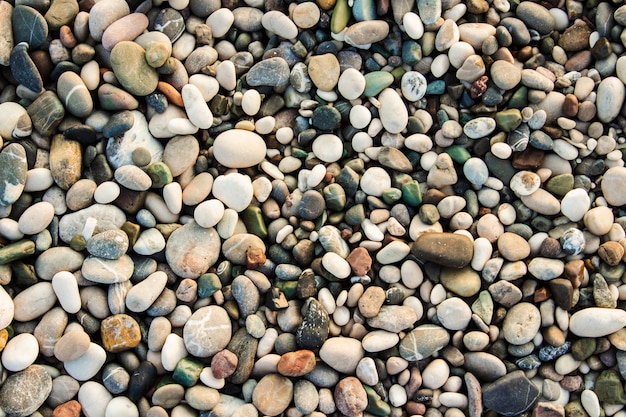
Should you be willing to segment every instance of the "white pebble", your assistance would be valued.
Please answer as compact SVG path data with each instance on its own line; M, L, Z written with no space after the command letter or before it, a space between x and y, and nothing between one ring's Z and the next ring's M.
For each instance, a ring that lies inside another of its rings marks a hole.
M94 199L97 203L102 204L108 204L112 202L119 196L121 191L119 186L116 182L112 181L105 181L98 185L94 193Z
M216 199L212 199L203 202L196 206L194 213L194 220L202 227L206 228L210 228L216 225L221 219L224 213L225 208L223 203Z
M21 333L8 341L2 353L2 364L8 371L17 372L25 369L29 366L34 363L39 353L39 345L37 339L31 333Z
M53 276L51 281L52 287L62 308L67 312L71 314L77 313L81 307L81 300L78 285L76 278L71 272L65 271L60 271Z

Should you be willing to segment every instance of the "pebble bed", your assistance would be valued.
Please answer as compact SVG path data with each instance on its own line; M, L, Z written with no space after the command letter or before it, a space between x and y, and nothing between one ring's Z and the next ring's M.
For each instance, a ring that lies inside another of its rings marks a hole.
M430 416L626 417L626 211L626 139L626 6L619 1L413 0L98 0L0 0L0 416L91 417Z

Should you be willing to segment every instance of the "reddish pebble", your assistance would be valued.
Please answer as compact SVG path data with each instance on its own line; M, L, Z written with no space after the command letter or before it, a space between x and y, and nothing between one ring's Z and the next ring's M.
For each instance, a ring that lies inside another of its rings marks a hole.
M214 377L219 379L228 377L232 375L235 371L237 367L238 363L238 357L232 352L228 350L224 349L213 356L211 363L211 370Z
M338 382L335 388L334 393L335 403L338 410L345 415L349 417L361 415L367 406L368 403L367 394L360 381L354 377L347 377Z
M81 413L82 408L79 402L75 400L71 400L58 406L54 410L52 416L55 417L79 417Z
M563 106L563 114L568 117L575 117L578 112L578 101L577 97L573 94L567 94L564 101Z
M346 259L355 275L360 276L364 276L368 273L371 268L372 263L372 259L366 249L362 247L357 247L352 251Z
M297 350L299 351L289 352L282 355L277 365L278 372L282 375L290 377L297 377L302 376L310 372L315 368L316 364L315 354L309 350Z

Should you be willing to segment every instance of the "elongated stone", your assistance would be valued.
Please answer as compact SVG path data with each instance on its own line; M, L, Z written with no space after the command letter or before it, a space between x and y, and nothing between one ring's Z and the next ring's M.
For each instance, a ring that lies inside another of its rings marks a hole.
M471 262L473 254L473 245L470 239L462 235L451 233L424 233L414 242L411 249L411 253L418 258L445 266L456 268L461 268L467 265Z
M82 151L80 143L76 141L67 139L62 135L54 135L50 150L50 169L55 183L62 189L67 190L82 177Z
M8 206L17 201L22 194L26 181L28 166L25 149L21 144L13 143L6 146L0 153L0 188L0 205Z

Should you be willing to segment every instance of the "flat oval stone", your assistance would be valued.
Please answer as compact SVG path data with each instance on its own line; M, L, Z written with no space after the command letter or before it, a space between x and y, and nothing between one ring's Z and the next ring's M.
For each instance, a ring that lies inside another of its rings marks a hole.
M215 139L213 146L213 154L216 160L221 164L229 168L244 168L251 167L260 163L265 158L267 147L262 137L253 132L239 129L232 129L219 134ZM241 152L242 149L246 149L246 152Z
M184 278L194 278L198 277L207 271L217 260L220 253L221 244L219 236L213 228L205 229L198 225L194 222L190 222L177 229L172 233L167 241L165 250L165 254L168 264L177 275Z
M258 249L264 253L266 249L265 243L258 236L247 233L237 233L223 242L222 249L223 255L230 261L239 265L246 265L247 261L246 252L251 249Z
M122 0L108 0L99 2L93 6L89 12L89 19L88 21L90 34L94 40L101 41L104 32L109 25L130 13L130 9L127 3Z
M237 172L233 172L226 175L221 175L215 178L212 189L213 195L227 207L236 211L241 212L249 206L252 200L254 191L250 177Z
M399 346L399 350L401 357L409 361L418 361L429 357L449 344L450 338L449 333L443 328L439 326L431 324L419 325L414 329L406 334L402 339Z
M52 285L48 282L40 282L27 288L15 296L13 300L14 306L14 319L23 322L29 321L39 317L44 314L53 307L57 300L53 290Z
M478 139L484 137L488 135L494 131L496 127L496 122L494 118L488 117L478 117L471 120L464 125L463 130L468 137L472 139Z
M106 50L111 51L115 45L122 41L132 41L144 32L148 28L149 22L147 16L142 13L131 13L117 20L107 27L103 33L102 40L102 45Z
M247 83L251 86L264 86L281 87L287 85L289 82L290 69L288 63L283 58L277 57L273 57L260 61L251 67L246 76Z
M422 233L412 245L411 252L416 257L445 266L456 268L461 268L467 265L471 262L473 255L473 245L470 239L463 235L451 233Z
M197 86L191 84L187 84L183 86L181 93L183 102L190 121L196 126L201 129L207 129L211 127L213 123L213 115Z
M91 256L86 258L81 268L81 272L84 278L97 283L106 284L110 284L127 281L131 278L134 269L134 265L132 259L128 255L124 255L116 260L112 260Z
M335 162L339 160L343 154L343 144L340 138L333 134L321 134L313 141L312 150L316 157L325 162Z
M77 313L81 307L81 300L76 277L71 273L67 271L61 271L54 275L51 283L59 301L59 303L66 312L73 314Z
M383 127L390 133L399 133L406 128L408 121L408 112L404 103L399 95L392 88L387 88L381 92L378 98L380 102L379 114Z
M132 94L139 96L145 96L155 91L159 80L157 71L153 68L149 66L145 58L145 50L137 43L130 41L123 41L114 46L111 52L110 59L112 68L118 80L125 89Z
M106 360L106 351L99 345L92 342L86 352L78 358L72 361L65 362L64 365L65 369L69 375L79 381L86 381L94 377L100 370Z
M626 96L626 87L620 79L616 77L607 77L601 81L597 89L597 95L596 102L598 119L602 122L607 123L612 121L620 112Z
M427 81L425 77L420 73L416 71L408 71L402 76L401 83L401 88L402 94L404 98L410 101L417 101L421 99L425 96L427 88Z
M20 4L15 6L13 10L12 19L13 38L16 45L22 42L26 42L31 50L36 50L45 42L48 36L48 24L43 16L34 8L27 5Z
M24 370L9 376L0 389L0 408L8 415L18 417L24 417L33 414L46 400L52 389L52 379L50 375L44 367L39 365L32 365Z
M615 332L626 326L626 311L619 309L614 309L594 307L588 307L576 312L570 317L569 326L569 330L577 336L595 338L603 337Z
M270 374L263 377L255 387L252 396L252 402L259 411L265 415L272 416L276 416L285 411L293 399L293 384L289 378L276 374Z
M129 241L128 236L123 230L109 230L93 235L87 242L86 249L91 255L107 259L118 259L125 254L129 246Z
M606 199L608 203L614 206L620 206L626 204L626 168L622 167L612 167L605 172L602 178L601 187L604 198ZM574 221L579 221L577 220L571 219ZM574 192L575 190L569 191Z
M22 333L10 339L2 352L2 365L8 370L12 372L22 371L34 363L39 353L39 345L37 339L31 333Z
M93 100L89 91L79 75L71 71L65 71L59 78L57 82L57 93L60 99L63 103L68 112L77 117L87 117L93 110Z
M516 9L516 15L530 28L537 30L540 34L545 35L553 31L555 26L555 19L547 9L538 3L530 2L522 2Z
M532 340L537 333L541 325L541 315L538 308L528 302L524 302L515 305L508 311L503 323L502 328L506 341L514 345L522 345Z
M364 46L381 41L386 38L389 33L389 27L388 23L382 20L369 20L371 21L358 22L348 27L344 35L345 42L355 46Z
M332 91L337 84L340 76L340 65L335 55L331 54L324 54L322 55L316 55L311 57L308 66L308 74L314 85L323 91Z
M319 354L320 358L328 365L332 368L340 372L348 374L354 373L359 362L364 357L364 351L360 341L349 337L334 337L326 340L320 349Z
M57 342L54 347L54 356L59 360L63 362L71 361L77 359L85 353L89 347L91 341L88 334L81 330L73 330L64 334Z
M52 220L55 214L54 211L54 207L50 202L40 201L42 202L36 203L25 210L18 220L18 225L20 232L26 235L34 235L46 229Z
M230 319L227 312L222 307L216 306L207 306L196 310L191 316L186 323L183 330L183 338L187 351L193 355L199 357L209 357L220 351L226 347L230 341L232 334L232 328Z

